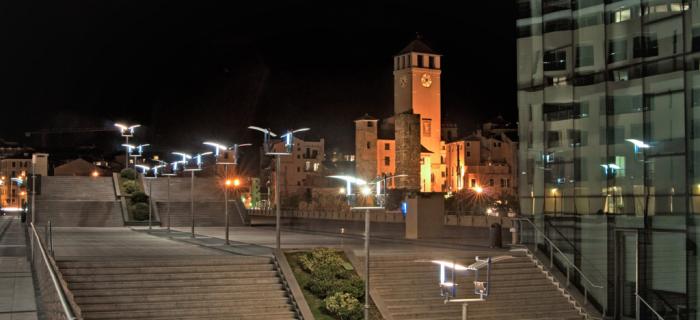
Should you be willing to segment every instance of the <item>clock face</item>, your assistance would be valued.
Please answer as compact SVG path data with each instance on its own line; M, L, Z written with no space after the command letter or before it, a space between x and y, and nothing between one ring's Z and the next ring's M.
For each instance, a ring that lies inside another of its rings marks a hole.
M428 74L423 74L421 78L421 82L422 86L426 87L427 88L431 86L432 84L432 79L430 75Z
M406 88L408 84L408 80L407 76L403 75L404 76L401 76L399 80L401 88Z

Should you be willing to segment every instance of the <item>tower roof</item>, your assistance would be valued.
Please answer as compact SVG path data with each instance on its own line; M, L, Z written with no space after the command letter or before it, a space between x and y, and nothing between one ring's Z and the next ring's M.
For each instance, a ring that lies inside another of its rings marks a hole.
M438 53L425 43L420 36L418 36L418 37L409 43L404 49L399 52L399 55L402 54L413 52L432 54L436 54Z
M378 120L378 119L371 116L367 113L366 112L363 116L355 120L355 121L370 120Z

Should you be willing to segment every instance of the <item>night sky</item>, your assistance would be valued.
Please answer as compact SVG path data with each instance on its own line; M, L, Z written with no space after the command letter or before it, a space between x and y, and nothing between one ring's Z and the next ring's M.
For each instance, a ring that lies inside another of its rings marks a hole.
M280 128L308 126L313 130L309 137L326 137L327 149L338 147L345 151L353 151L353 120L366 113L379 117L389 116L393 110L392 57L420 33L433 48L443 54L443 116L457 122L465 135L479 122L500 114L513 121L516 115L514 1L445 2L427 1L418 2L300 1L255 1L245 4L234 1L209 2L137 1L0 1L0 99L1 113L0 138L22 141L25 130L110 127L114 121L139 122L145 126L138 138L156 145L162 150L169 148L199 149L202 140L213 139L230 142L260 142L262 137L245 129L250 124ZM113 148L123 142L114 135Z

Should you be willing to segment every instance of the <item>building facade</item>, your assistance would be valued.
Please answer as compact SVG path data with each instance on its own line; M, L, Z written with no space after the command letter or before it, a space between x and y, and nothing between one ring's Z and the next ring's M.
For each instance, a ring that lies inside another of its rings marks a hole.
M28 188L32 173L32 159L30 154L29 157L22 156L18 156L11 158L0 159L0 207L7 207L18 208L22 206L29 198ZM34 168L36 176L46 176L48 173L48 161L47 156L37 157L37 162Z
M521 210L554 242L585 276L577 274L574 285L587 290L591 303L608 317L616 319L652 319L650 307L667 319L698 319L699 287L697 246L698 230L696 221L700 210L700 27L700 3L696 1L664 0L578 0L517 0L517 73L520 149L519 154ZM562 266L563 257L555 257L555 264ZM637 295L649 305L637 302Z
M355 121L356 131L356 174L369 181L384 174L391 175L396 174L407 175L392 181L394 187L427 192L439 192L445 190L445 145L441 135L441 99L440 92L441 56L433 50L420 39L416 39L394 57L393 62L394 88L394 116L380 121L367 115Z
M322 138L317 141L306 141L294 136L292 154L288 156L281 156L280 178L281 198L287 198L293 195L301 195L306 192L310 193L314 186L312 182L316 180L312 176L320 176L323 172L323 164L325 157L325 140ZM284 152L285 148L284 143L278 141L273 143L272 148L273 152ZM274 174L272 174L270 179L272 188L274 188ZM270 164L274 171L274 161ZM275 198L271 194L271 199Z
M517 192L517 156L518 144L505 133L486 130L489 126L485 124L484 131L478 130L473 134L446 144L446 181L447 191L456 192L469 189L474 190L478 188L494 199L516 196Z

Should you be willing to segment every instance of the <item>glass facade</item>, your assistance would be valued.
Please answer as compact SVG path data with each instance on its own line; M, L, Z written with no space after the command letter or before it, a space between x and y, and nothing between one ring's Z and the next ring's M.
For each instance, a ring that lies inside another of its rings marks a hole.
M660 0L517 0L517 66L520 148L519 153L521 213L532 219L537 227L564 252L555 265L564 260L573 262L591 282L577 275L572 283L588 292L590 303L611 319L652 319L650 307L636 305L636 293L665 319L700 319L697 268L697 228L694 222L700 214L700 1Z

